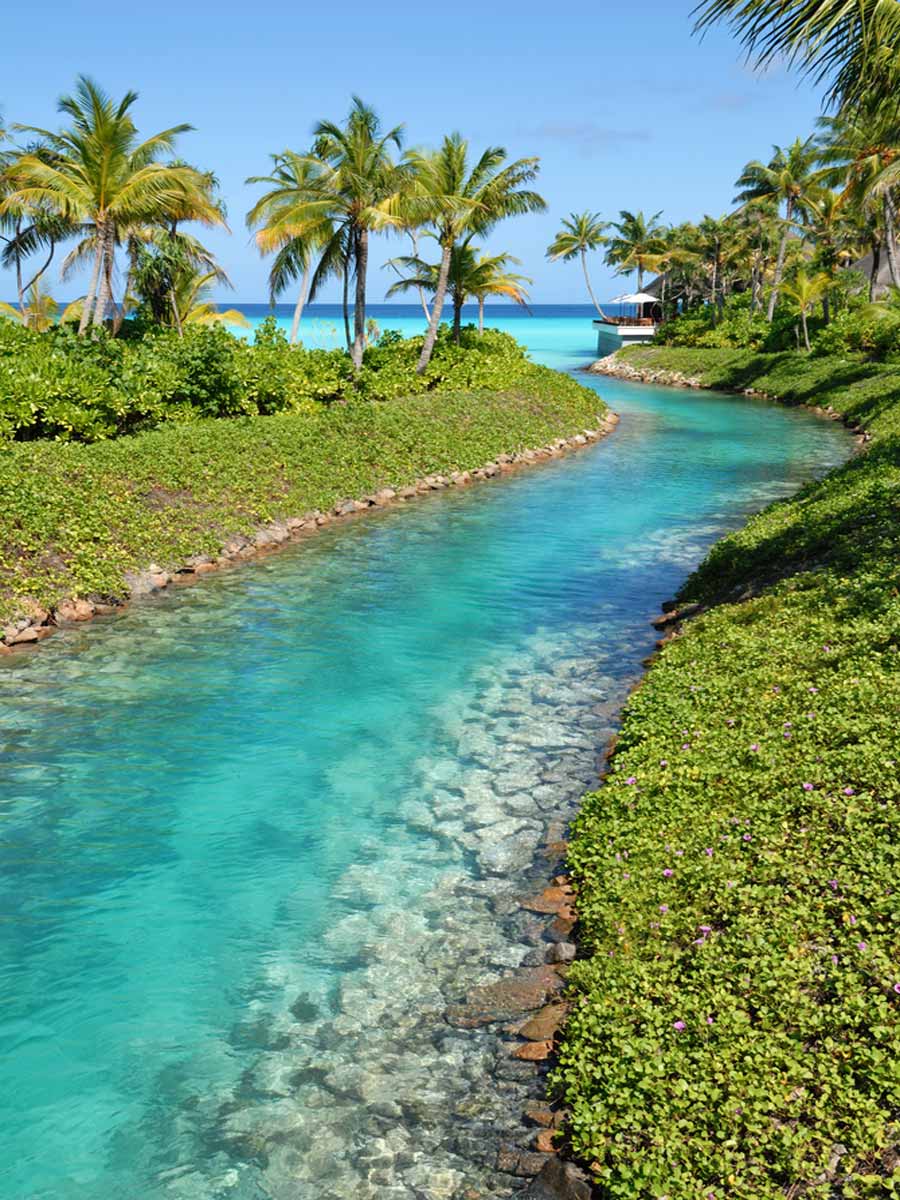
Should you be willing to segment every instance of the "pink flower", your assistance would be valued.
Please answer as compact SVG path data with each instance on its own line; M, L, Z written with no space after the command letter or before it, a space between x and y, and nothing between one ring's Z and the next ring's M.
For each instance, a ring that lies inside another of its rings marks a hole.
M659 907L660 913L664 914L669 911L669 906L662 903Z
M847 796L851 796L856 793L852 787L848 786L843 789L843 794Z
M681 750L686 750L690 748L690 743L683 743L681 748L683 749Z
M743 841L748 842L752 840L752 835L749 833L744 833L743 836Z
M671 877L674 873L671 868L665 868L662 873L665 878Z
M625 783L628 785L632 785L637 782L636 777L633 776L626 778Z
M818 693L819 689L817 687L811 686L807 689L810 693L814 694Z
M893 991L898 994L900 994L900 982L896 982L893 986Z
M809 782L805 782L801 785L804 791L810 791L814 790L814 785Z
M686 1027L685 1022L681 1020L678 1020L673 1023L673 1028L677 1031L683 1031Z
M749 746L750 752L759 752L759 744L754 743Z
M857 944L857 949L861 951L861 952L865 952L868 948L867 943L862 941Z
M713 856L713 848L711 847L707 847L704 852L706 856L710 856L709 857Z
M664 768L668 766L668 761L665 759L661 759L659 765Z
M707 1025L711 1025L714 1023L714 1019L710 1016L707 1016L706 1021ZM710 1193L711 1196L714 1193Z

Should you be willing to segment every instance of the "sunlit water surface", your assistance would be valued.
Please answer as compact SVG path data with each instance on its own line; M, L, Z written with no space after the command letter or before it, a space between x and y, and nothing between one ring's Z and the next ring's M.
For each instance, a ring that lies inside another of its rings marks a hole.
M548 870L539 847L559 836L579 794L596 776L597 756L654 636L646 622L722 530L846 456L849 439L829 423L756 401L601 381L595 385L623 419L613 438L565 460L333 529L279 554L58 637L0 671L2 1118L0 1122L0 1195L15 1200L347 1200L506 1194L518 1181L495 1170L498 1142L519 1137L530 1068L509 1063L495 1030L455 1030L443 1020L445 1005L534 955L542 928L511 902ZM542 360L562 367L591 359L590 314L515 322Z

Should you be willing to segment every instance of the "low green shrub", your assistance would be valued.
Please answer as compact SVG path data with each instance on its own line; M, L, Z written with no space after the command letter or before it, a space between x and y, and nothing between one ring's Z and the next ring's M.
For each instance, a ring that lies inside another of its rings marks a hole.
M318 403L356 399L387 400L439 389L505 387L533 370L522 348L508 335L488 329L481 338L473 328L464 329L459 347L453 343L447 326L442 327L431 364L422 377L415 372L422 338L403 339L389 332L365 352L361 378L354 380L348 356L341 350L311 350L289 345L283 332L271 318L257 330L253 343L234 337L221 327L188 327L181 338L175 330L130 327L119 339L102 334L81 339L69 328L58 327L41 334L0 319L0 437L18 440L41 438L92 441L153 428L168 421L308 411Z
M609 775L601 789L585 798L569 847L586 956L568 975L574 1004L553 1085L571 1107L570 1144L590 1168L601 1196L663 1200L877 1197L897 1194L900 1133L900 762L900 371L798 355L676 350L628 351L628 360L766 391L832 407L870 426L873 448L788 500L772 506L718 544L682 590L681 599L717 604L664 650L628 703ZM740 603L716 603L745 590L754 596Z

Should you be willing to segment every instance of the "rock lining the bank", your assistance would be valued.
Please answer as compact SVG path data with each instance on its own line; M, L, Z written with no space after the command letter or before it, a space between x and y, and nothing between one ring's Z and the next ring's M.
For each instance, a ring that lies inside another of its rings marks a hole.
M339 500L328 512L317 510L271 522L246 535L234 534L226 540L217 556L194 555L170 570L151 562L144 570L125 572L125 593L119 596L67 597L50 610L35 604L23 606L23 612L0 630L0 655L38 644L60 627L119 612L133 599L153 596L176 584L192 583L201 576L272 551L341 519L357 516L451 487L462 487L554 459L597 442L612 432L620 420L618 414L609 412L598 419L597 425L567 438L560 438L539 448L501 454L479 468L446 474L434 473L417 480L414 484L397 488L385 487L360 499L350 498Z

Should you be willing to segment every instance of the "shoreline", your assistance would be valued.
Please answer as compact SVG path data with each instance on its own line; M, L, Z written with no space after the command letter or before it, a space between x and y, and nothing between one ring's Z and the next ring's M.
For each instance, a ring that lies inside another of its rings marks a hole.
M78 596L66 597L50 610L36 606L0 629L0 661L36 648L54 632L100 616L112 616L122 613L133 599L143 599L160 594L171 586L191 585L205 575L252 560L299 541L340 520L362 516L451 487L464 487L563 457L601 441L611 434L619 423L620 416L609 409L594 427L548 443L540 447L501 454L476 469L424 476L408 486L388 487L360 498L344 498L327 511L314 510L298 516L287 516L260 526L247 535L233 535L222 544L218 555L192 555L180 564L167 568L152 562L141 570L126 574L127 592L112 600Z

